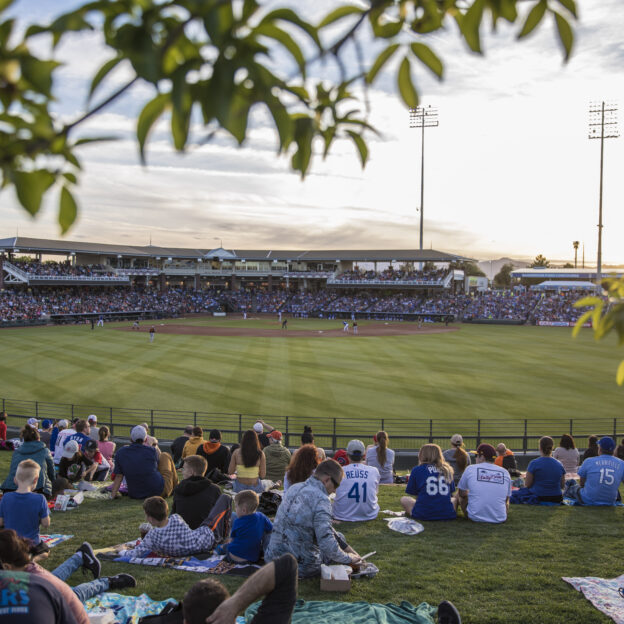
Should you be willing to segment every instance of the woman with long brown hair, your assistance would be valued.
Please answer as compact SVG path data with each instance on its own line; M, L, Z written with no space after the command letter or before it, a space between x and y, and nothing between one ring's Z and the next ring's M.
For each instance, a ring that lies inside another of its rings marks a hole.
M400 502L404 509L412 518L424 520L451 520L456 518L456 512L451 496L455 488L453 477L453 469L445 460L439 446L435 444L424 444L418 453L419 465L412 470L406 489L406 494L416 495L416 500L408 496L401 497Z
M568 434L563 434L558 447L554 450L552 457L561 462L567 474L568 473L576 473L578 469L580 457L580 453L576 447L573 437Z
M312 444L305 444L298 449L297 453L293 455L284 477L284 490L286 491L290 486L307 480L312 474L320 462L317 451L317 447Z
M236 473L236 478L233 482L233 490L235 493L245 490L252 490L258 493L262 493L264 489L262 482L266 474L266 458L261 448L257 433L252 429L244 432L241 440L240 447L233 452L227 473L232 474Z
M394 464L395 454L393 450L388 447L389 437L385 431L379 431L374 437L375 445L367 449L365 463L370 466L376 467L380 474L380 484L394 484Z

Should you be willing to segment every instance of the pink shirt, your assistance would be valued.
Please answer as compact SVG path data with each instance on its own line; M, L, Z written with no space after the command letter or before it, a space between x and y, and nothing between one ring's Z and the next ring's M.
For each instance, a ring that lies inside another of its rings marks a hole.
M25 571L40 576L46 580L58 590L79 624L89 624L89 619L83 605L77 597L69 585L55 576L50 572L36 563L31 563L26 566Z
M98 448L101 453L108 462L112 465L112 457L116 447L116 443L109 441L98 441Z

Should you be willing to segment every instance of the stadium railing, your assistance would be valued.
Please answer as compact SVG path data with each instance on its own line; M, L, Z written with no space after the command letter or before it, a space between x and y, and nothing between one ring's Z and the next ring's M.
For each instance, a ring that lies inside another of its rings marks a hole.
M285 446L297 447L305 424L313 426L316 444L326 449L345 448L349 440L358 438L369 444L377 431L384 430L389 434L391 448L401 451L414 451L426 443L435 443L444 448L449 447L449 437L455 433L461 434L468 449L475 449L481 442L504 443L515 452L535 451L540 436L549 435L557 442L562 434L567 433L579 439L590 435L624 437L624 418L619 417L553 419L537 417L513 420L497 418L461 419L405 418L396 417L380 418L368 418L284 416L218 412L157 410L153 409L108 407L97 405L64 404L1 398L1 410L7 412L9 424L16 426L25 423L28 418L59 420L76 418L87 419L92 413L98 416L98 425L108 425L112 437L127 438L132 427L143 422L148 424L151 434L162 441L171 440L179 436L186 425L200 425L204 430L219 429L226 444L238 442L243 431L252 427L257 420L263 420L283 433Z

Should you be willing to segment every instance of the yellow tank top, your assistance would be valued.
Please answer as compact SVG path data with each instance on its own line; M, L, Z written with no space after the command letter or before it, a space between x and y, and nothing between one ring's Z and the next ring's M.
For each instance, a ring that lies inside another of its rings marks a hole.
M247 479L257 479L259 476L259 466L247 467L241 464L237 464L237 477Z

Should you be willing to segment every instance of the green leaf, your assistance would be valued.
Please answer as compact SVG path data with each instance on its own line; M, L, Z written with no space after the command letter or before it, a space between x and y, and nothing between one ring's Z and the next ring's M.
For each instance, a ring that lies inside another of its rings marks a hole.
M99 137L86 137L78 139L74 144L73 147L77 147L82 145L99 142L115 141L119 139L119 137L113 136L103 136Z
M345 5L335 9L325 16L318 25L318 28L323 28L329 25L350 15L356 14L361 15L363 12L362 8L354 5Z
M570 57L572 49L574 38L573 32L571 27L567 20L560 14L558 12L554 12L556 24L560 39L564 47L565 53L564 60L568 61Z
M137 124L137 138L139 142L141 162L145 165L145 142L149 132L154 124L159 118L170 104L170 94L159 94L145 105L139 116Z
M78 210L76 202L73 196L66 186L63 186L61 190L60 199L58 220L63 234L65 234L76 220Z
M439 58L427 45L420 43L412 43L410 47L415 56L421 60L432 72L440 78L443 76L443 64Z
M371 85L375 79L377 74L394 54L398 48L400 44L391 44L380 53L370 69L366 75L366 82Z
M291 165L293 169L301 172L302 179L304 178L310 163L312 152L312 140L314 136L314 128L312 118L301 116L295 119L295 126L294 139L297 145L297 150L293 155L291 161Z
M406 56L401 63L398 74L398 85L401 97L407 106L411 108L415 108L418 106L419 100L417 92L412 81L411 72L411 67L409 59Z
M323 49L318 34L317 29L313 26L299 17L292 9L281 8L270 12L262 19L260 23L270 23L278 20L282 20L294 24L305 32L315 43L319 49Z
M291 36L283 30L271 23L262 23L252 31L256 34L271 38L275 40L288 50L295 60L304 79L305 79L305 67L306 65L305 58L299 46Z
M616 381L619 386L624 385L624 359L619 365L616 375Z
M19 202L32 216L36 215L40 208L43 195L55 181L55 176L47 170L38 170L32 172L14 171L11 175Z
M589 321L593 314L593 310L589 310L582 315L576 322L575 326L572 333L573 337L577 337L580 331L583 329L583 325L588 321Z
M351 137L358 150L362 166L363 170L364 169L369 156L369 151L365 141L361 135L357 133L347 129L347 132Z
M77 176L70 172L66 172L62 174L64 178L68 181L73 184L77 184L78 182Z
M560 4L566 9L576 18L578 17L577 12L577 10L575 0L558 0L559 4Z
M31 56L21 59L20 64L23 78L35 88L38 92L50 97L52 84L52 72L61 64L55 61L43 61Z
M105 63L101 66L92 80L88 95L88 101L90 100L93 94L99 85L106 76L113 68L117 66L122 59L122 57L118 56L111 59Z
M0 11L3 11L12 5L15 1L16 0L0 0Z
M485 2L485 0L475 0L463 17L461 18L459 23L461 31L469 47L475 52L481 53L480 34L480 30Z
M531 10L528 15L518 36L518 39L522 39L532 32L542 19L547 8L547 0L540 0Z
M259 6L258 2L255 0L244 0L242 14L242 21L247 22L252 15L258 10Z

